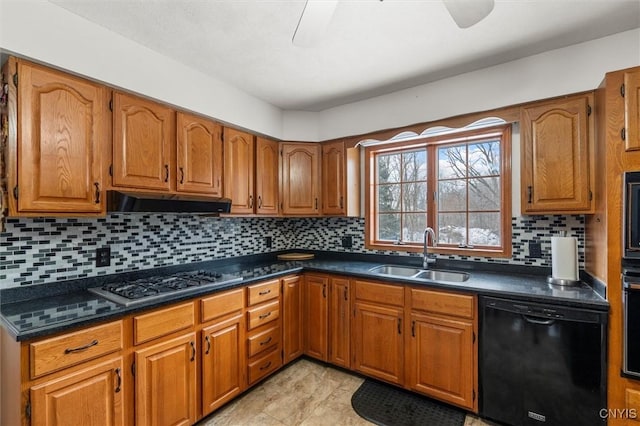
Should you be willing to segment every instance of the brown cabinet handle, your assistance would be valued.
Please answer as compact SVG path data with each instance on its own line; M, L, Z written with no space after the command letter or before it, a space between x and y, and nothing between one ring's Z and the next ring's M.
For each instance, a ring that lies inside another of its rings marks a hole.
M268 344L272 341L272 337L269 337L268 339L262 342L260 342L260 346L262 346Z
M270 316L271 314L271 312L266 312L268 313L259 316L260 321L261 320L266 318Z
M412 337L415 337L415 321L412 321L411 332L412 330Z
M315 210L319 209L318 208L318 200L319 199L315 198Z
M205 355L208 355L210 351L211 347L211 344L209 336L208 335L205 337L205 341L207 345L207 348L205 352Z
M97 182L94 183L95 189L95 203L98 204L100 203L100 184Z
M323 284L322 295L323 293L323 298L326 298L326 284Z
M121 369L116 367L115 372L117 379L117 383L115 391L115 393L119 393L121 389L122 382Z
M195 342L191 341L190 344L192 351L192 355L190 361L195 361L196 353L196 351Z
M272 362L270 360L267 364L262 367L260 367L261 372L262 371L267 369L271 366Z
M184 168L182 167L179 168L181 174L180 183L181 184L185 183L184 182Z
M269 290L259 292L260 297L261 296L269 294L271 292L270 288Z
M397 326L398 334L402 334L401 331L401 327L402 319L400 318L398 318L398 322Z
M83 351L99 344L98 340L93 340L93 341L83 346L75 348L69 348L65 349L64 353L66 354Z
M528 203L531 204L532 202L532 186L528 186Z
M348 289L345 285L344 290L344 300L347 301L348 299Z
M249 208L253 208L253 197L251 194L249 197Z
M339 204L341 210L343 207L343 196L341 196L340 198L340 202Z
M258 196L258 208L261 208L262 206L262 200L261 196Z
M165 171L165 177L164 182L168 182L169 178L169 165L167 164L164 165Z

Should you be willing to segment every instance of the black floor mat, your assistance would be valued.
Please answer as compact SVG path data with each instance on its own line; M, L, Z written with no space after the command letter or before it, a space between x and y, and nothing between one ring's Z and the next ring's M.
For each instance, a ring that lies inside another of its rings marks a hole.
M443 404L428 398L370 379L366 379L353 395L351 401L354 410L362 417L369 421L381 426L464 426L465 415L463 411Z

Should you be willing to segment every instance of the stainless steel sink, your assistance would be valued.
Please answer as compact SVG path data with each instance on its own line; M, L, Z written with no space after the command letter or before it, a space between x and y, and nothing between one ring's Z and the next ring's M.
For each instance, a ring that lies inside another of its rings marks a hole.
M426 270L408 266L390 265L381 265L369 269L370 272L384 275L413 278L439 282L462 282L467 281L470 277L469 273L462 272L448 271L432 269Z
M436 270L424 270L413 276L413 278L424 279L434 281L457 282L462 282L467 281L470 277L469 273L461 272L448 271Z
M370 269L369 271L375 273L387 275L407 277L411 277L423 271L421 269L413 267L400 266L394 265L382 265Z

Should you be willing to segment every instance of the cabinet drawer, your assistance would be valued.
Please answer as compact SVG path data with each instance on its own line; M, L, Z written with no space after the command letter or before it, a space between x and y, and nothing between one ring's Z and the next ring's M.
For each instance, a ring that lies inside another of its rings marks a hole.
M247 338L248 344L248 349L247 356L250 358L280 343L280 327L277 325L262 332L251 335Z
M263 283L250 286L247 287L247 299L248 301L247 306L252 306L265 301L277 298L280 293L280 285L279 280L274 280Z
M168 335L174 332L192 327L194 326L194 307L192 302L181 305L163 309L150 313L136 316L133 318L134 328L134 344L139 344L163 336Z
M280 367L282 363L280 352L277 349L268 353L264 356L253 362L249 363L248 368L248 385L250 386L259 380Z
M359 300L368 301L397 306L404 306L404 286L398 286L375 283L360 281L355 281L355 297Z
M411 303L412 309L447 315L448 316L455 316L464 318L473 319L475 315L474 304L474 296L459 294L417 289L411 289Z
M243 289L238 289L229 291L209 297L205 298L201 300L201 321L204 322L235 312L243 308Z
M248 310L247 315L247 330L251 330L256 328L262 325L278 319L279 317L279 301L277 300Z
M89 328L29 344L30 358L30 374L33 378L77 364L122 349L123 345L122 332L122 321L115 322Z

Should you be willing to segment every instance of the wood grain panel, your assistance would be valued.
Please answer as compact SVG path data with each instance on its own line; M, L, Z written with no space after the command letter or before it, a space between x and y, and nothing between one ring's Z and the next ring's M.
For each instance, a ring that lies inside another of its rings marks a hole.
M247 347L248 345L247 356L250 358L255 356L264 351L272 349L275 346L279 345L281 338L281 329L277 324L265 330L257 333L251 332L247 339Z
M113 96L113 119L114 123L113 140L113 185L121 187L168 190L175 186L175 129L175 112L167 107L144 99L121 93L115 92Z
M412 288L411 291L411 308L444 315L472 319L475 317L475 296L429 290L419 289Z
M237 289L228 291L204 298L201 301L201 321L205 322L242 310L244 303L244 288Z
M346 161L344 143L340 141L336 142L322 144L322 213L325 215L344 215L346 211L345 170Z
M102 175L102 145L107 143L106 100L106 88L90 82L19 60L18 64L19 84L19 94L18 113L20 129L17 147L19 200L17 210L27 212L49 212L104 213L104 201Z
M282 323L283 331L283 362L287 363L301 356L304 352L304 337L305 333L304 320L304 300L303 278L299 276L282 279L283 293L283 305L282 303L283 319Z
M222 196L222 126L212 121L181 112L177 114L177 177L177 191L202 193L214 196Z
M321 276L316 276L307 274L304 279L305 281L305 302L304 315L305 337L305 354L314 358L324 361L328 361L328 304L329 278Z
M640 149L640 70L636 69L632 71L625 72L623 77L624 85L625 133L625 146L626 150L636 150Z
M248 133L225 127L223 136L224 142L224 197L231 199L231 213L250 214L254 212L255 201L254 196L254 136Z
M279 318L280 310L280 305L279 300L275 300L275 301L257 306L247 310L247 330L251 330L276 320Z
M260 303L270 300L278 298L280 294L280 281L277 279L249 286L247 288L247 306L253 306Z
M247 368L248 370L248 383L250 386L282 366L282 360L280 352L275 350L270 352L256 360L249 363Z
M318 144L306 143L282 143L281 147L282 153L281 173L282 198L282 213L291 215L302 214L317 215L320 211L320 188L321 182L320 159L320 148Z
M356 300L360 300L373 302L403 307L404 305L404 287L400 286L377 283L362 281L355 281L355 296Z
M133 317L134 333L134 344L140 344L154 339L159 337L168 335L177 331L192 328L195 323L193 302L188 303L161 309L147 314L138 315Z
M30 394L32 415L31 426L58 426L95 425L116 426L125 425L123 391L127 381L123 381L123 365L122 360L119 356L117 359L95 365L77 372L31 387Z
M331 283L329 317L329 361L333 364L346 368L350 368L351 358L351 330L350 289L349 280L345 278L331 278Z
M259 137L256 137L256 162L255 167L256 183L255 192L257 200L255 212L258 214L273 215L277 215L279 211L279 147L277 142Z
M30 360L30 378L35 378L54 371L60 370L103 355L123 349L123 329L122 320L110 323L83 329L32 343L29 346Z

